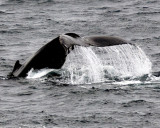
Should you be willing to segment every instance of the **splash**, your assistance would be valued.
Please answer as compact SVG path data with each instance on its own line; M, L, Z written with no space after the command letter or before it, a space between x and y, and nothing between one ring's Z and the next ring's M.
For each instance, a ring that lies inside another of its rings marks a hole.
M147 74L151 72L151 70L152 64L148 58L145 54L138 46L132 45L126 44L128 45L122 45L110 47L100 48L103 54L99 54L99 57L102 58L103 65L109 65L113 67L113 69L117 72L114 74L121 75L121 77L122 77L141 76L145 74ZM109 73L112 75L113 75L113 73Z
M117 79L131 78L140 77L151 72L152 64L148 58L142 50L142 49L137 46L128 44L124 44L126 45L122 45L107 47L93 47L95 46L87 47L75 46L74 50L67 56L66 61L62 68L63 69L61 69L57 71L54 69L44 69L37 71L32 70L28 73L28 77L26 78L40 78L46 76L46 74L53 72L59 73L61 77L62 78L58 80L62 83L75 84L88 84L93 83L108 82L112 80Z
M103 64L102 64L100 59L92 49L93 48L83 47L79 47L77 46L71 54L67 56L67 60L63 67L65 70L66 68L68 72L63 72L63 77L69 76L69 79L66 81L71 81L72 84L83 83L83 82L90 83L105 81L103 79L104 74L103 69Z
M63 77L66 81L64 82L69 82L73 84L94 83L104 82L109 80L109 78L113 78L118 77L118 78L133 77L137 77L141 76L145 74L150 74L152 65L150 61L143 51L137 46L126 44L127 45L123 45L108 47L82 47L76 46L73 52L67 56L67 58L63 68L67 70L62 73Z

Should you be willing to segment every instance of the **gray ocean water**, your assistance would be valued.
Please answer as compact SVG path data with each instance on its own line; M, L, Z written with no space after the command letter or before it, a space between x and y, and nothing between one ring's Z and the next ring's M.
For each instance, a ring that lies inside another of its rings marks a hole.
M16 60L24 61L42 46L60 34L64 33L73 32L82 36L89 35L99 35L118 36L135 44L143 50L152 63L152 71L155 72L160 71L160 30L160 0L100 0L56 0L1 0L0 3L0 127L5 128L160 128L160 77L151 78L147 76L140 77L133 81L114 80L109 82L105 82L85 84L76 84L58 83L53 79L49 80L31 79L22 78L18 79L6 79L6 77L12 70Z

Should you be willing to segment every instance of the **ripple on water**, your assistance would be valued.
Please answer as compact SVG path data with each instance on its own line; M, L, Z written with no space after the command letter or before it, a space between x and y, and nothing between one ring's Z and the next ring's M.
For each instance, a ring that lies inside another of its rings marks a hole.
M122 106L125 107L138 107L145 106L150 107L152 107L150 106L154 104L150 102L148 102L145 100L131 100L133 101L129 101L125 103L122 103Z

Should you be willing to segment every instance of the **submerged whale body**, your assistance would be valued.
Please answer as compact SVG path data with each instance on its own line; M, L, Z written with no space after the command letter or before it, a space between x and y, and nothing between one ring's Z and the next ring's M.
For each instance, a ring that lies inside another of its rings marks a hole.
M12 72L11 72L10 76L15 77L26 77L28 72L33 68L34 69L50 68L55 69L60 69L63 65L65 62L66 56L73 50L75 45L86 47L92 46L99 47L103 47L116 45L127 44L128 42L122 39L116 37L104 36L89 36L81 37L78 35L74 33L66 33L68 34L64 34L60 35L42 47L32 56L23 63L25 64L20 64L19 60L17 60L14 67Z

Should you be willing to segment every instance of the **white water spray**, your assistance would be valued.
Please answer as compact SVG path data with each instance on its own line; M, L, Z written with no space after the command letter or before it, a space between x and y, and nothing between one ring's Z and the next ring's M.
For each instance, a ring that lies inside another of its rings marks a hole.
M101 59L102 57L103 59L103 61L102 61L104 65L109 65L113 67L117 73L123 77L128 77L135 76L135 77L150 73L152 65L150 61L143 51L137 46L133 46L133 45L126 44L126 45L113 46L111 47L99 48L104 52L101 52L105 54L99 54Z
M128 77L138 77L151 72L151 69L152 65L150 61L145 54L139 47L133 45L125 44L127 45L123 45L108 47L82 47L76 46L74 50L68 55L65 63L63 67L63 68L67 70L68 71L63 72L63 77L67 77L66 81L64 82L69 82L73 84L94 83L103 82L108 81L108 77L117 77L121 78Z
M67 81L70 79L70 80L72 84L83 83L84 81L88 83L100 82L104 81L104 77L103 66L101 62L100 58L98 58L94 51L93 51L91 47L81 47L77 46L71 54L67 56L67 60L63 67L64 68L69 72L69 74L67 73L67 75L71 75ZM63 72L63 77L66 77L66 72Z
M152 65L150 61L143 51L137 46L132 45L128 44L124 44L124 45L113 46L107 47L96 47L92 46L88 47L75 46L74 50L67 56L66 61L61 70L58 71L61 76L60 82L64 83L73 84L97 83L102 82L108 81L111 79L117 78L134 77L139 77L150 73ZM38 78L42 77L51 72L55 70L52 69L45 69L41 70L37 71L39 72L30 71L27 78Z

